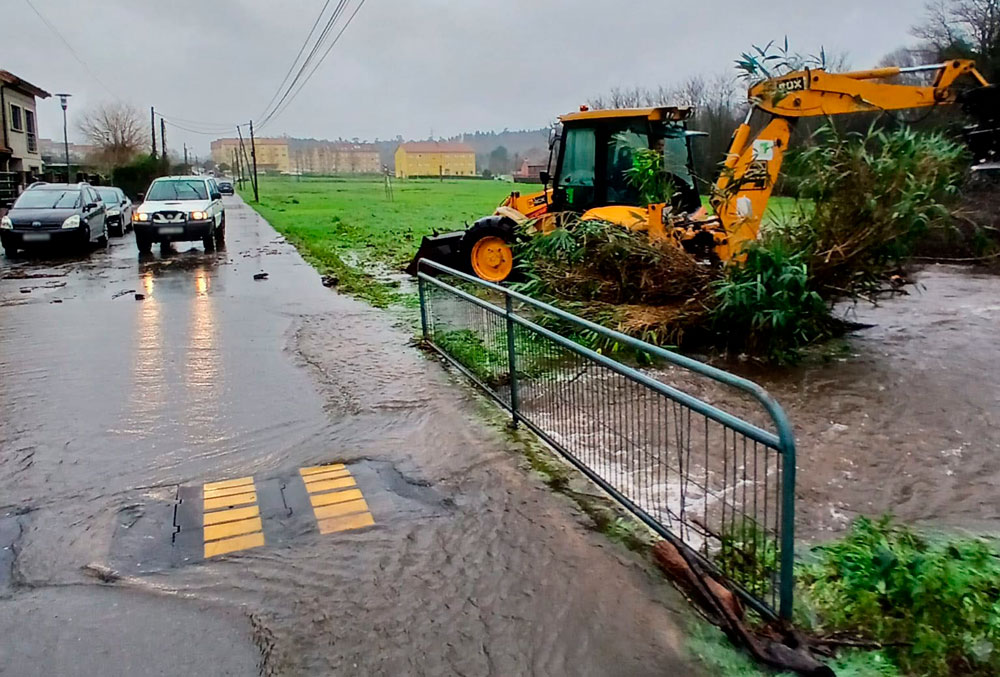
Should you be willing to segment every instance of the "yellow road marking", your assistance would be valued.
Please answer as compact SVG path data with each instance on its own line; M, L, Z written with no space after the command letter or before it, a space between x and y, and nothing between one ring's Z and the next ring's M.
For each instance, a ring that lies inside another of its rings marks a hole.
M331 504L326 506L313 508L317 520L322 520L334 517L338 517L368 511L368 506L365 500L363 498L352 501Z
M314 474L326 472L332 470L340 470L345 468L345 465L341 463L336 463L334 464L322 465L313 467L301 468L300 473L303 477Z
M314 508L322 506L356 500L362 498L362 494L360 490L356 489L349 489L349 490L320 494L316 494L310 495L310 500Z
M206 491L253 484L253 477L244 477L236 479L205 484L203 488Z
M229 508L245 504L256 503L257 498L255 490L252 489L245 493L224 497L204 499L204 511L208 511L223 508Z
M308 488L312 482L313 483L324 480L351 476L350 470L345 469L338 470L334 470L323 473L318 473L310 475L304 476L303 480Z
M204 490L203 495L205 499L222 497L235 495L254 490L254 485L243 485L241 486L208 490Z
M227 522L211 526L204 527L204 538L205 542L262 531L262 523L260 517L254 517L243 520Z
M352 477L345 477L336 479L321 481L307 485L307 491L312 494L337 489L352 487L357 485Z
M207 558L217 556L231 552L263 546L265 541L263 533L254 533L221 540L205 543L204 550L204 557Z
M318 521L318 527L321 534L335 533L336 532L361 528L374 525L374 520L371 513L364 513L340 517L336 517Z
M204 514L203 519L203 525L208 526L233 521L237 521L259 516L259 507L255 505L252 506L214 512Z

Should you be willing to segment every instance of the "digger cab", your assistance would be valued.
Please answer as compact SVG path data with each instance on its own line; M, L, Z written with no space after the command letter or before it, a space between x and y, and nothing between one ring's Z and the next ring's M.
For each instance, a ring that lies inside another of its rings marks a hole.
M633 109L590 110L583 107L580 111L559 117L562 127L554 174L550 178L553 190L548 211L569 211L582 213L592 208L616 205L645 206L639 191L629 180L627 172L632 168L635 148L647 148L661 150L664 156L664 168L674 184L676 200L684 211L694 211L701 205L693 177L690 144L691 134L687 129L687 121L693 110L687 107L660 107Z

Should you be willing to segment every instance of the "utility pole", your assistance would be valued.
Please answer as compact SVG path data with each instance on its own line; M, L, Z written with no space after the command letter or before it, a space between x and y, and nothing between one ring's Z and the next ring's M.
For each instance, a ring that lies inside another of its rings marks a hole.
M66 171L67 183L71 183L70 170L70 159L68 145L67 118L67 99L72 95L64 93L58 94L56 95L59 97L64 119L64 146L66 166Z
M183 145L184 165L188 165L188 153L186 145L186 141Z
M252 120L249 121L249 126L251 145L251 154L253 174L254 201L259 202L258 184L257 165L255 149L255 140Z
M156 136L155 123L155 110L151 105L150 110L151 134L151 156L154 160L157 156Z
M165 121L161 116L160 123L161 145L162 157L163 161L167 163L167 151L165 135Z
M247 170L248 175L249 173L249 160L247 156L247 151L243 139L240 127L237 124L237 130L240 142L240 147L242 152L243 160L243 165ZM251 180L252 186L253 184L253 179L251 176ZM254 187L256 195L256 186L253 186Z

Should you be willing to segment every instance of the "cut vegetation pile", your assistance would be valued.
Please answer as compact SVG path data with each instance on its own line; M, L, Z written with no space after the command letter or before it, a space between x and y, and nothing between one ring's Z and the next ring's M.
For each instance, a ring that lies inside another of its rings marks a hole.
M795 205L765 225L761 237L746 248L743 261L724 267L703 265L668 241L651 243L644 232L630 232L603 221L569 220L546 236L527 237L517 250L522 291L549 299L593 321L657 344L708 344L731 351L749 353L777 361L795 360L801 347L841 331L844 325L830 315L833 302L843 298L874 298L900 280L895 275L916 244L933 232L950 227L950 215L969 160L961 146L940 134L870 128L867 133L838 134L833 128L822 128L807 147L790 158L788 188L796 197ZM645 174L638 170L629 175L638 183Z

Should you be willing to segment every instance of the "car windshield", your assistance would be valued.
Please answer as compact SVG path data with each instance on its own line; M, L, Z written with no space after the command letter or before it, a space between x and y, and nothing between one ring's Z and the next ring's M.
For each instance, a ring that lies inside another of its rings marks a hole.
M15 201L14 208L74 209L79 207L79 189L40 189L36 188L25 192Z
M169 181L154 181L146 197L146 201L188 200L207 199L207 193L204 181L196 181L173 180Z
M116 205L119 201L119 197L116 191L112 189L99 189L98 191L103 202L107 203L105 204Z

